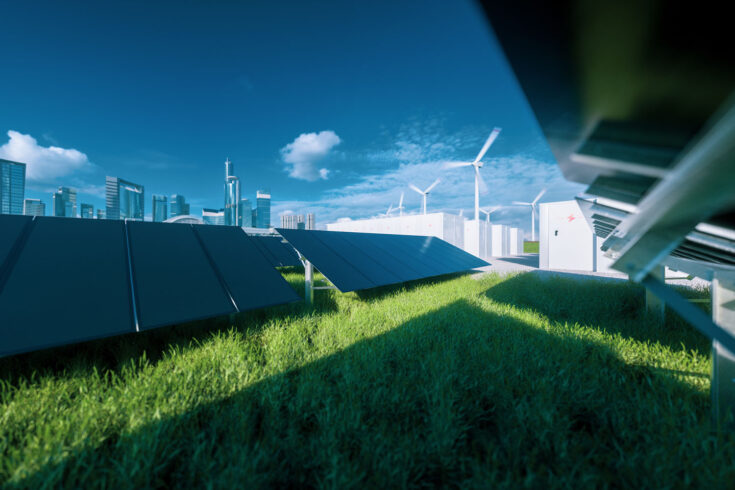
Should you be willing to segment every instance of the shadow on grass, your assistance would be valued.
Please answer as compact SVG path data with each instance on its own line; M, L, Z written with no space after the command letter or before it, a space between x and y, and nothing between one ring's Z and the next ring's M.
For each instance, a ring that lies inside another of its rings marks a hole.
M645 314L645 291L643 287L625 280L614 280L579 275L550 272L547 276L534 273L518 274L487 289L486 296L494 301L533 310L545 316L553 322L575 324L586 326L639 341L657 343L677 351L684 349L696 351L700 355L708 355L711 348L710 341L691 327L673 311L667 310L666 320L662 325L656 318ZM683 294L698 297L707 293L689 290Z
M314 308L307 308L303 301L246 311L236 314L216 317L139 332L105 338L22 354L0 359L0 379L15 387L21 380L28 380L33 376L75 374L109 370L119 372L123 367L135 364L143 358L155 365L171 349L184 350L192 348L214 335L234 329L246 333L253 333L262 329L268 322L302 317L306 315L318 315L336 311L337 303L333 294L320 294L315 300ZM299 278L291 276L289 282L303 299L303 277L300 278L301 287L297 287ZM297 268L291 268L290 272L298 272Z
M19 482L22 486L193 487L300 488L323 487L397 487L578 486L675 487L686 481L695 486L707 478L717 478L733 457L732 444L720 444L717 450L708 442L708 397L674 377L622 362L607 347L575 338L552 335L509 314L497 315L463 300L408 321L384 334L357 343L301 367L267 377L228 397L183 407L175 414L134 428L122 427L81 449L71 449Z

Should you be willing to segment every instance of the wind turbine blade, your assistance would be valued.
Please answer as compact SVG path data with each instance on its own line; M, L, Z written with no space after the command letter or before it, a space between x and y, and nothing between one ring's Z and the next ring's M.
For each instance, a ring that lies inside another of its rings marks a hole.
M487 194L488 190L488 187L481 174L478 167L476 166L473 168L475 169L476 177L478 180L479 186L479 190L481 194Z
M467 162L455 161L453 162L447 162L442 166L445 168L455 168L469 166L474 164L471 162Z
M423 191L414 185L413 184L409 184L409 187L413 190L422 195L424 194L424 191Z
M402 191L399 202L399 209L403 208L403 204L404 194Z
M532 202L532 204L536 204L539 200L545 193L547 190L548 189L543 189L536 197Z
M523 202L513 201L512 204L516 205L529 206L533 204L528 202Z
M501 208L503 207L499 205L497 206L492 207L488 210L488 214L496 211Z
M498 136L502 128L495 127L489 136L473 163L476 163L480 161Z
M424 192L427 194L437 185L440 183L440 179L438 177Z

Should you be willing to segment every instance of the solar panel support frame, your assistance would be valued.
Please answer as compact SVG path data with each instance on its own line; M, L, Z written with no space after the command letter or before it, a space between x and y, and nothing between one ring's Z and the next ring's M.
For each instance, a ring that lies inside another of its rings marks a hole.
M336 286L332 285L326 286L316 286L313 274L314 268L312 263L299 253L299 257L304 266L305 276L305 304L310 307L313 307L314 303L314 291L319 290L339 290Z
M712 340L712 366L711 389L712 417L714 428L721 428L731 415L735 415L735 351L729 350L716 340ZM715 272L711 283L712 319L723 330L735 336L735 273ZM730 424L734 423L731 418ZM728 429L733 429L731 425Z

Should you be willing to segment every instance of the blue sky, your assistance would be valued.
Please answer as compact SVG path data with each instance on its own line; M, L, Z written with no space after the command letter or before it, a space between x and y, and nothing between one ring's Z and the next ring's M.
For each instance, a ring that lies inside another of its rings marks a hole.
M0 80L0 157L28 162L27 197L38 197L50 204L50 193L60 184L79 188L79 201L104 206L104 175L117 176L145 185L147 214L152 194L184 194L197 214L204 207L223 207L224 159L229 156L242 183L243 196L253 198L258 187L272 190L274 222L282 211L315 212L319 224L345 217L360 218L380 214L404 192L407 212L418 212L420 196L408 188L409 182L423 188L439 177L443 179L429 198L429 209L469 213L473 205L472 169L444 170L444 161L473 159L494 125L504 129L484 160L483 175L490 189L480 200L486 206L531 199L544 187L551 187L544 200L569 199L581 189L562 178L527 105L477 5L465 1L287 2L27 2L5 3L0 38L3 71ZM496 221L528 227L528 211L510 207L494 216Z

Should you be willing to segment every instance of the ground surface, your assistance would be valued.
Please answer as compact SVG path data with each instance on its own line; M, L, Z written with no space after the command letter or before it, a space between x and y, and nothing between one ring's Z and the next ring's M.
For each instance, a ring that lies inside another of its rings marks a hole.
M109 487L120 488L202 486L220 487L537 487L728 487L735 481L735 439L711 433L709 391L710 351L708 341L671 315L664 326L643 315L641 288L624 281L585 281L529 274L457 276L356 294L319 291L317 310L309 311L299 304L252 312L236 320L204 322L0 360L0 487ZM299 273L287 274L295 286L303 284ZM683 293L703 298L707 293L687 288Z

